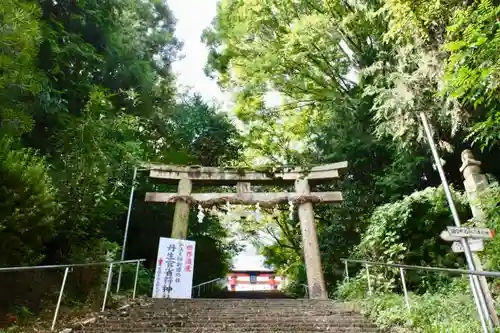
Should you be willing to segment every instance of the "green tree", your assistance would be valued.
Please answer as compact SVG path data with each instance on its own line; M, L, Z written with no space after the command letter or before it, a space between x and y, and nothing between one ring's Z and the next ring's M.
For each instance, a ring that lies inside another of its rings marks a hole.
M127 184L131 176L132 167L139 161L148 161L156 151L154 140L160 136L157 132L158 123L169 113L174 103L173 77L170 72L170 64L175 59L180 45L173 37L174 20L167 6L158 1L109 0L71 3L40 1L41 10L42 39L38 54L38 66L44 77L44 88L36 102L34 110L35 129L23 137L23 143L40 151L54 167L51 177L58 190L58 200L62 206L62 213L59 218L61 231L49 245L49 261L99 260L105 252L99 242L105 246L107 233L126 211L128 192Z
M140 120L136 117L124 114L113 114L112 104L102 91L97 90L92 93L82 118L68 119L65 126L55 134L59 138L52 147L55 156L52 160L55 172L53 176L59 188L58 200L64 209L60 217L61 231L50 247L59 257L51 260L81 260L78 248L86 251L95 248L97 257L93 258L91 253L84 253L88 260L97 260L104 255L99 246L88 247L77 245L103 238L106 224L120 218L127 208L127 178L130 174L133 165L137 165L144 153L140 132Z
M161 153L154 156L154 160L167 160L171 163L175 164L216 166L217 165L228 165L233 161L237 160L241 152L242 148L238 132L235 126L225 113L221 112L214 106L208 104L202 100L201 96L187 94L172 108L171 112L164 114L154 122L157 131L162 140L156 147Z
M0 128L3 133L8 133L16 136L30 131L33 126L33 121L31 115L32 101L40 90L40 80L39 73L36 67L36 59L39 45L41 38L39 18L41 13L39 7L30 1L5 0L0 5L0 66L1 70L0 75Z
M317 2L311 1L265 3L257 6L251 1L221 1L214 24L205 34L205 40L211 48L207 69L215 74L223 86L237 90L235 113L246 126L245 145L256 152L252 155L263 157L275 164L321 164L345 160L349 161L348 176L334 188L343 190L345 200L339 207L317 206L316 215L327 280L332 288L341 276L340 258L348 256L353 246L357 244L364 229L364 221L375 207L436 182L427 153L417 146L406 152L400 149L402 145L381 134L382 121L374 109L378 98L383 99L382 91L377 91L372 98L369 89L378 85L376 76L385 71L367 73L388 57L392 48L383 41L387 24L381 16L373 14L383 7L376 1L353 5L338 1ZM269 255L268 262L284 270L302 265L301 255L293 256L299 261L293 262L279 257L280 251L274 246L262 248ZM283 247L301 248L296 239L287 236L287 228L296 229L298 225L277 223L276 238ZM271 92L277 92L282 99L280 108L266 105L266 96ZM347 77L351 71L360 71L357 82L351 82ZM297 279L303 279L302 269L296 269ZM321 189L332 189L329 184Z
M247 126L246 134L248 147L259 151L276 161L291 163L297 143L314 132L315 126L330 120L330 114L321 111L325 103L335 103L350 108L353 104L346 93L355 85L346 77L355 62L364 62L366 59L351 59L347 50L342 45L344 35L350 33L350 27L358 29L358 35L369 34L364 25L368 18L336 1L325 3L310 1L300 1L292 4L286 1L267 1L257 4L253 1L220 1L218 12L212 27L206 31L204 37L211 50L206 71L214 72L223 86L236 91L234 114ZM272 107L265 101L270 93L277 94L281 100L281 107ZM371 46L357 38L352 44L352 48L363 49L369 54ZM342 21L342 15L350 19Z
M13 140L1 135L0 140L0 195L0 267L7 266L32 265L40 263L44 258L45 246L54 236L58 229L57 217L59 206L56 201L56 192L48 174L48 166L44 159L37 155L30 149L19 149L13 144Z
M447 42L443 47L450 55L447 64L446 73L444 77L445 91L451 94L472 111L472 116L476 121L469 136L473 143L477 143L484 149L498 148L500 119L499 115L500 99L498 98L500 71L497 51L500 46L500 38L498 16L500 12L500 7L490 0L475 1L473 5L455 12L448 30Z
M133 168L140 162L180 163L217 165L233 163L241 151L236 129L228 117L196 96L185 96L177 103L171 66L181 45L174 37L175 20L164 1L117 0L64 2L66 1L40 1L36 4L26 1L7 1L0 4L0 63L5 70L0 72L0 104L2 125L1 166L2 177L0 184L4 198L0 212L0 237L2 245L16 250L0 256L0 262L14 265L40 263L86 262L107 260L118 252L122 240ZM227 231L216 220L199 226L194 220L189 235L199 242L197 281L204 281L207 277L220 276L227 270L231 256L237 249L234 243L224 241ZM132 230L145 239L143 243L132 244L140 238L131 237L127 256L142 256L155 261L158 236L170 235L172 207L153 207L143 202L143 194L153 186L146 181L138 190L135 212L145 210L144 216L133 215L133 219ZM32 310L37 310L60 283L60 277L44 276L44 281L30 289L30 295L20 293L33 280L24 276L9 281L12 292L0 301L2 308L17 305L23 298ZM69 297L87 298L92 288L100 286L103 276L100 270L78 272L68 286Z
M439 233L450 224L451 214L442 188L429 188L413 193L400 200L377 207L368 220L368 226L355 250L355 255L368 261L391 263L404 263L410 265L417 265L447 267L458 267L464 263L454 253L450 252L449 244L438 237ZM427 278L422 278L421 272L408 272L408 285L412 288L420 288L419 291L424 291L441 277L436 274L428 274ZM463 194L454 192L454 200L462 220L466 221L470 214L467 201ZM395 281L399 271L376 267L373 273L382 281ZM391 284L385 287L393 287Z

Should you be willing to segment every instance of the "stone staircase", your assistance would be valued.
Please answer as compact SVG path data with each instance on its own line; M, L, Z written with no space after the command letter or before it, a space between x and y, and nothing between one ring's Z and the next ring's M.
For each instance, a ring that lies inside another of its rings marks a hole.
M231 298L223 299L219 298L183 300L151 299L132 305L124 310L109 311L91 324L73 330L72 332L101 333L136 333L140 332L191 333L222 333L226 332L265 333L291 333L340 332L359 333L378 332L376 328L361 315L345 304L330 301L301 299L287 299L278 293L250 293L231 293Z

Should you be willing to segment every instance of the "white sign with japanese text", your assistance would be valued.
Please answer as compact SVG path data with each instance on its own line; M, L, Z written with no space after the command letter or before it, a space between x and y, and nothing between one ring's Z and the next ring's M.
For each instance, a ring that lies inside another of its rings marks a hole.
M454 227L450 226L446 228L452 237L468 238L479 239L493 239L495 235L495 231L487 228L474 228L458 227Z
M165 238L161 237L159 243L158 256L156 264L156 269L152 297L157 298L188 299L192 297L192 286L194 263L195 243L194 241Z

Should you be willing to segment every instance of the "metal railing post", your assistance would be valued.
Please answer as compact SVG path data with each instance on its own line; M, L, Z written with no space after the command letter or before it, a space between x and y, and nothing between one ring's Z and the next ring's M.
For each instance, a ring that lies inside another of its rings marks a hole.
M345 267L345 279L348 283L349 281L349 276L348 265L347 261L344 261Z
M403 268L399 268L400 272L401 280L403 288L405 302L407 309L410 309L410 306L408 293L405 280L405 273Z
M473 280L474 276L470 275L469 276L471 291L477 307L481 307L478 301L479 297L478 296L478 291L475 284ZM478 311L483 332L488 333L489 331L488 324L485 315L486 314L482 312L484 311Z
M107 299L108 291L109 291L112 277L113 264L112 262L109 266L109 268L107 280L104 297L101 311L102 313L105 309Z
M138 280L139 271L140 267L140 261L137 261L135 277L133 290L133 294L132 298L135 299L136 295L137 286Z
M122 264L118 264L119 270L119 272L117 280L116 293L118 293L120 289L122 276L123 269L123 265Z
M198 286L198 297L200 297L201 291L201 286Z
M122 267L123 266L119 265L119 272L117 281L116 292L117 293L119 292L121 284L122 271Z
M135 186L135 180L137 176L137 172L138 170L136 166L134 169L131 189L130 193L129 202L126 220L123 242L121 254L121 261L124 261L125 257L128 233L130 221L131 212L134 194ZM117 287L116 291L118 294L120 287L122 275L122 266L120 265L118 278L117 283Z
M370 276L368 263L367 265L366 263L365 266L367 274L367 279L368 289L369 295L372 295L372 289Z
M63 295L66 282L69 270L69 267L66 267L65 269L63 278L60 290L56 307L52 323L51 327L51 331L54 331L56 322L57 320L59 310Z

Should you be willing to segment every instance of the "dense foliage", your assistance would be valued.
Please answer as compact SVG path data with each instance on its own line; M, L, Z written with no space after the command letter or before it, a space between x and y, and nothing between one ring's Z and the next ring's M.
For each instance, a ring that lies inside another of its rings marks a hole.
M0 167L2 178L2 182L0 190L1 205L0 216L0 253L4 254L0 258L0 266L26 265L40 263L44 246L54 235L57 229L58 205L56 201L56 191L52 185L45 161L29 149L13 149L12 140L4 137L0 139Z
M456 333L479 332L481 329L479 323L475 318L475 312L476 310L471 301L471 296L462 282L462 286L458 286L452 291L447 291L433 294L429 293L421 295L410 295L412 304L411 311L407 310L400 295L389 293L365 298L360 304L362 311L380 327L385 328L392 328L396 327L403 331L434 333L444 332L443 331Z
M164 1L121 0L55 1L7 0L0 5L0 266L11 266L92 262L119 259L133 170L141 162L218 165L232 162L241 153L236 129L227 116L195 95L177 96L171 64L178 56L181 44L174 36L175 20ZM144 192L162 188L148 182L147 176L139 171L131 222L131 231L126 258L148 258L146 268L154 268L158 238L170 234L173 209L169 206L144 203ZM16 311L16 306L27 306L26 311L42 310L44 301L51 301L60 283L61 271L46 273L5 273L0 277L3 290L0 299L0 322L4 322L3 313ZM191 223L190 237L199 243L196 259L200 268L195 271L195 282L222 276L229 267L231 258L237 249L234 243L226 241L227 232L216 219L206 224ZM82 269L73 271L68 279L68 300L92 298L94 287L102 289L103 269ZM151 274L144 270L139 286L140 292L151 293ZM124 287L130 289L132 280L125 276Z
M348 174L334 186L324 185L321 189L340 188L344 195L344 202L336 207L317 205L315 211L325 274L330 291L334 291L344 271L339 258L352 256L379 261L454 266L463 264L438 237L440 231L452 222L442 191L436 189L440 182L432 162L419 116L423 112L430 121L449 181L455 186L457 202L464 222L471 216L463 194L460 154L463 149L472 148L481 161L483 170L494 178L500 176L498 141L498 69L499 3L491 0L460 1L364 0L360 1L312 0L285 1L221 0L214 23L204 32L204 40L211 50L206 69L223 87L235 92L235 113L245 126L245 138L248 159L262 158L272 164L319 164L345 160L349 162ZM291 286L297 294L305 280L297 221L275 221L269 229L281 245L261 246L268 262L289 276L294 282ZM429 286L450 284L449 278L417 275L411 278L411 287L417 293L436 291ZM493 189L482 207L492 216L497 215L498 190ZM380 279L385 281L385 290L394 290L398 272L380 270ZM492 242L483 256L491 269L496 267L496 242Z
M463 221L471 216L463 193L460 152L471 147L492 179L500 176L499 95L500 4L493 0L386 0L220 0L215 19L202 36L210 51L206 71L225 89L234 93L234 114L242 124L240 132L227 116L195 95L177 93L170 65L177 59L182 44L174 37L175 19L163 0L114 0L60 1L4 0L0 6L0 265L18 265L99 261L115 258L120 250L133 170L141 161L205 165L251 165L263 161L269 166L322 164L348 160L348 174L334 184L319 185L320 190L341 189L345 200L339 205L316 205L315 212L326 281L330 292L346 297L364 297L366 289L364 270L351 269L352 281L337 288L345 270L340 259L351 256L379 261L452 266L463 264L437 236L451 220L418 115L423 112L429 118ZM261 240L259 230L266 232L275 244L260 246L268 262L291 280L290 291L301 293L305 277L298 220L279 214L260 223L241 224L241 230L258 245ZM127 257L147 257L147 267L154 267L158 237L170 234L173 206L144 204L144 193L153 190L176 190L168 185L151 184L146 174L138 172ZM216 217L207 218L209 223L198 224L192 214L189 233L197 242L195 283L223 275L238 247L228 239L229 231ZM36 310L60 283L60 271L51 276L3 275L0 305L6 311L20 299ZM450 300L462 292L450 278L436 275L410 274L408 284L419 303L409 328L424 317L430 320L419 325L438 332L438 319L428 312L440 299L431 293L451 293ZM102 283L103 270L77 271L69 289L74 297L85 297ZM490 228L500 224L497 206L500 196L498 185L492 185L478 200ZM393 324L406 314L395 309L393 295L368 300L382 321L394 310L397 314L382 323ZM376 291L398 292L398 271L373 270ZM486 268L500 269L499 241L491 241L482 255ZM151 272L141 271L140 288L150 289ZM460 297L441 307L451 311L464 300ZM24 284L36 279L34 290L25 292Z

